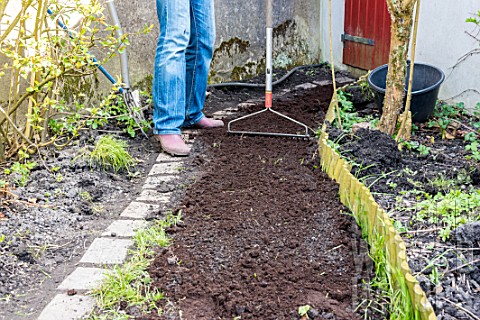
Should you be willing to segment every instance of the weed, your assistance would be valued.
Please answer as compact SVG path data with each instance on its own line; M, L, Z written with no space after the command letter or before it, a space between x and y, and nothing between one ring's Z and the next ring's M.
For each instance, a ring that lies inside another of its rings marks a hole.
M408 232L408 228L402 224L403 223L397 220L395 221L394 221L393 225L397 231L401 233Z
M465 146L465 150L470 152L470 155L467 155L466 158L468 159L472 159L480 162L480 150L479 148L480 144L477 140L474 141L470 143Z
M103 205L93 205L92 208L92 212L95 213L101 213L105 211L105 209Z
M410 141L402 140L400 143L401 145L409 150L417 151L418 152L420 156L426 156L430 153L431 149L431 147L428 147L419 143L416 141Z
M362 122L365 122L373 120L372 116L366 117L360 117L355 110L353 103L349 100L351 96L350 94L345 92L341 90L337 90L337 97L339 105L339 110L342 123L343 131L350 132L354 124ZM338 121L336 118L333 123L333 124L338 127L337 123Z
M116 119L119 125L124 127L124 131L132 137L136 137L136 130L141 129L145 131L152 125L146 120L142 123L137 123L133 117L131 116L132 112L141 114L142 110L129 110L129 109L124 101L122 96L117 96L116 103L110 104L107 110L108 114L113 118Z
M430 152L431 148L423 145L421 144L420 144L417 149L420 155L423 156L427 156Z
M93 198L91 194L87 191L82 191L84 192L80 192L79 195L80 198L85 201L92 202L93 200Z
M300 317L306 317L307 319L309 318L308 315L308 311L310 311L311 307L310 305L306 305L298 307L298 313Z
M120 170L125 170L129 172L130 168L135 165L136 161L126 150L127 144L126 142L115 138L111 136L102 136L97 142L94 149L88 156L91 164L96 163L102 166L106 170L111 167L116 173Z
M469 222L476 221L480 218L480 190L473 191L470 193L459 190L450 190L447 194L438 193L433 197L430 195L425 193L426 200L421 201L415 208L408 208L411 210L418 210L415 218L420 221L427 219L431 223L444 225L440 235L443 241L450 237L450 231L461 225Z
M440 174L434 178L433 179L428 181L429 184L434 187L444 192L448 192L453 184L454 185L455 185L455 181L452 179L450 179L446 178L444 174Z
M358 83L360 84L359 85L362 93L367 100L373 100L374 98L374 93L367 81L362 81Z
M442 139L446 138L447 129L454 119L459 119L463 115L468 115L463 102L452 105L442 103L438 103L435 107L433 115L433 119L428 122L427 124L430 128L434 127L438 127L441 133Z
M64 180L64 176L60 173L57 173L55 176L55 181L59 183L63 181Z
M32 162L26 161L25 163L15 162L10 168L6 169L4 169L4 173L8 175L15 174L13 177L13 180L17 185L22 187L27 185L29 177L31 170L37 166L37 162Z
M363 301L357 308L358 311L364 304L363 312L367 317L369 309L384 315L384 318L392 320L399 320L408 319L415 320L419 319L412 305L409 290L404 277L401 271L394 268L389 262L389 253L385 246L385 237L373 231L372 238L367 241L370 243L370 251L369 255L375 264L375 277L370 281L369 285L372 290L376 291L380 301Z

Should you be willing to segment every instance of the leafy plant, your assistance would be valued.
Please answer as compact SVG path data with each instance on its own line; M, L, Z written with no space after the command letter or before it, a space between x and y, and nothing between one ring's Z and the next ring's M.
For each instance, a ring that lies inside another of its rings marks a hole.
M108 24L103 12L105 7L99 0L91 0L86 3L82 0L60 1L27 0L19 1L19 10L2 27L0 38L0 59L7 62L0 67L0 76L1 82L9 85L9 96L5 98L6 103L0 106L0 160L16 157L19 150L24 149L34 151L43 146L63 140L61 144L78 135L79 130L85 127L96 129L102 126L112 117L118 117L119 121L126 124L126 130L131 136L135 135L135 126L125 114L115 113L110 107L118 88L113 88L112 92L99 106L95 94L96 76L98 67L125 50L130 34L125 34L119 38L115 37L118 27ZM96 60L89 52L93 47L104 59ZM4 14L4 9L7 1L0 2L0 19ZM51 31L57 25L57 18L69 29L57 26L57 32ZM70 15L79 16L78 21L71 21ZM137 33L148 33L153 25Z
M420 156L426 156L430 153L431 149L431 147L428 147L419 143L416 141L407 141L403 140L399 142L401 143L400 144L410 150L414 150L418 152Z
M467 18L466 21L467 22L473 23L477 25L480 25L480 9L476 14L471 17Z
M473 126L478 129L480 128L480 102L478 102L474 108L473 113L474 117L472 123Z
M305 306L300 306L298 309L298 314L302 317L306 317L308 320L308 311L310 311L311 307L310 305L303 305Z
M465 150L470 152L470 155L467 155L467 159L473 159L477 161L480 161L480 157L479 142L477 138L477 133L473 132L469 132L464 136L464 140L468 143L465 146Z
M124 170L129 171L130 168L135 165L136 161L128 152L125 148L129 145L125 141L114 138L113 136L108 135L100 138L95 145L93 151L88 154L91 164L96 163L102 166L105 170L112 168L116 173L120 170Z
M6 169L4 169L4 173L8 175L17 174L13 176L13 180L17 185L22 187L27 185L27 184L31 170L36 167L37 163L36 162L32 162L26 161L25 163L15 162L10 168Z
M475 141L465 146L466 151L470 151L471 155L469 155L468 154L467 159L473 159L477 161L480 161L480 157L479 142L477 141Z
M424 194L426 199L417 204L414 208L410 208L410 210L416 210L416 219L421 221L427 218L430 223L439 224L443 226L441 233L442 240L445 241L450 235L450 231L461 225L469 222L476 221L480 218L480 190L473 191L470 193L459 190L450 190L447 194L437 193L433 198L430 194Z
M374 119L370 116L368 117L360 117L357 112L356 112L352 101L348 100L351 98L351 94L348 93L341 90L337 90L337 96L339 105L339 109L342 125L343 131L350 132L354 124L369 121ZM337 123L338 121L336 118L333 123L333 124L338 127Z
M427 124L429 128L435 127L439 128L442 136L442 140L446 138L447 129L454 119L459 119L461 115L466 115L468 114L466 110L463 102L451 105L443 103L438 103L435 107L433 115L433 119L428 122Z

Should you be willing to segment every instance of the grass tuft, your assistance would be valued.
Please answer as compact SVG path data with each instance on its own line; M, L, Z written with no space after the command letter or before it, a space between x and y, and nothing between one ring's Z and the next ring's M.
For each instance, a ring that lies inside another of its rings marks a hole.
M95 314L90 315L89 320L112 319L129 319L129 316L123 310L134 307L142 313L157 312L159 316L163 312L158 306L158 302L164 298L163 292L151 286L152 280L148 272L148 267L155 256L155 249L161 247L167 247L171 244L171 240L166 233L166 229L180 221L181 217L181 211L178 215L168 214L164 220L159 220L147 228L138 230L134 237L135 249L130 252L130 258L127 262L120 266L115 266L108 274L105 281L97 288L90 292L96 299L98 309Z
M136 161L128 152L127 149L128 144L126 142L107 135L100 138L95 145L94 150L88 155L91 164L96 163L102 166L105 170L112 169L116 172L123 170L129 171L130 168L135 165Z

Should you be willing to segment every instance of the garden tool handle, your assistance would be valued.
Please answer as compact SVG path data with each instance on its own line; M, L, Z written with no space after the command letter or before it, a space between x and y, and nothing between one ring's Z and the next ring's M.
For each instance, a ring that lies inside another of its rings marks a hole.
M105 76L112 84L117 85L117 81L115 79L100 63L92 54L91 57L90 57L92 61L97 67ZM74 38L72 34L68 29L68 28L59 18L54 16L54 13L49 7L46 12L55 19L57 23L62 29L68 33L69 37L73 39ZM119 87L120 94L124 92L124 90L122 87Z
M272 0L266 0L266 27L269 28L273 28L273 5Z
M120 58L121 70L123 86L126 90L130 89L130 83L128 67L128 57L126 47L123 43L119 49L120 53ZM114 0L109 0L111 1L107 1L107 7L111 18L113 23L116 28L115 30L117 38L122 41L124 35L115 5Z
M265 108L272 108L272 64L273 30L273 16L272 18L273 11L273 7L272 0L266 0L266 80L265 103Z

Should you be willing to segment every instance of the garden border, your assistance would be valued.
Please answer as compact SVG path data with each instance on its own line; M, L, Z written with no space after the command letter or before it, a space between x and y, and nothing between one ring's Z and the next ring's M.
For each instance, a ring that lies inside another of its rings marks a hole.
M325 122L322 127L319 142L319 152L322 169L328 176L339 184L339 194L341 202L349 208L360 225L370 247L377 246L382 246L385 257L385 261L389 264L386 269L389 274L389 278L394 281L393 285L400 288L402 284L406 284L409 294L409 298L415 311L415 318L423 320L437 320L436 315L425 293L420 286L418 280L413 276L407 261L406 246L404 241L393 225L391 219L375 200L368 188L351 173L351 165L345 160L327 143L328 137L326 130ZM324 120L332 123L335 118L335 111L336 97L334 94ZM379 243L378 236L383 240Z

